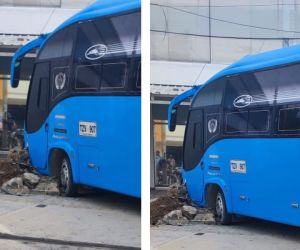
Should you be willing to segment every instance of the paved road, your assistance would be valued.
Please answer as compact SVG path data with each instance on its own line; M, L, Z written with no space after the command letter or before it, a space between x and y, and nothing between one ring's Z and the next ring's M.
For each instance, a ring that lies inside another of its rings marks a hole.
M151 227L151 249L162 250L191 249L228 250L296 250L300 249L300 228L292 227L280 224L267 222L259 220L249 219L242 222L236 223L230 226L208 225L201 224L184 226L180 227L163 225L164 226Z
M72 198L38 195L32 195L20 197L0 194L0 249L88 249L81 245L73 246L54 244L50 245L46 243L22 240L9 240L1 238L1 234L5 234L28 237L34 237L38 239L51 239L60 240L63 242L87 242L93 244L103 244L120 245L134 247L140 247L140 201L127 197L106 192L91 192L76 198Z

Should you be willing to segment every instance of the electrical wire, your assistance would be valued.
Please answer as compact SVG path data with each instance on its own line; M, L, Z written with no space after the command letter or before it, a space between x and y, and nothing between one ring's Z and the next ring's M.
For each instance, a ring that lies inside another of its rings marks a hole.
M261 26L249 25L232 21L227 20L218 18L211 17L204 15L195 13L171 6L158 4L152 4L150 5L161 7L163 7L175 10L181 12L197 16L208 19L220 22L225 23L231 24L244 27L248 27L258 29L273 31L278 31L288 33L293 33L300 34L300 31L290 30L277 29L273 28L265 27Z
M175 7L195 7L208 8L212 7L213 8L225 8L246 7L264 7L281 6L300 6L300 4L298 3L288 4L290 3L278 3L274 4L243 4L225 5L172 5ZM149 4L152 5L158 5L160 4L154 3Z
M299 40L300 38L300 37L278 37L274 38L270 37L246 37L230 36L226 36L210 35L212 36L201 34L196 34L190 33L176 32L160 30L151 29L150 31L159 33L172 34L179 35L192 36L208 38L210 37L213 38L218 38L231 39L250 40L285 40L283 39L292 40Z

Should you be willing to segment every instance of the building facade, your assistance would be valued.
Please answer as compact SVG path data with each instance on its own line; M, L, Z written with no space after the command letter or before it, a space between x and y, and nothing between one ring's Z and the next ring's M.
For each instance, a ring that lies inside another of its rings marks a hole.
M179 129L172 133L167 132L167 107L172 98L195 85L200 85L204 83L212 76L230 64L244 56L270 50L294 45L300 43L300 0L230 0L226 1L218 0L151 0L151 135L151 187L164 186L171 184L170 179L174 180L170 165L167 160L166 170L161 171L163 167L159 164L156 155L159 151L162 160L168 159L171 154L175 158L176 166L179 169L182 162L181 154L184 131L189 102L181 107L179 123Z

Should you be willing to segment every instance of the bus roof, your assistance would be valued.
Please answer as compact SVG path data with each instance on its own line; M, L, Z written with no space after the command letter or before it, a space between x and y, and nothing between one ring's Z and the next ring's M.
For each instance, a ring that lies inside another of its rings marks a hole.
M11 86L15 89L18 85L18 80L16 83L14 80L15 70L15 66L19 58L21 58L26 54L33 49L42 47L45 42L54 34L58 31L72 24L82 21L92 19L98 17L105 16L137 9L141 8L141 0L97 0L96 2L90 5L73 16L64 22L59 26L52 32L47 34L42 35L36 39L26 44L17 50L12 59L11 66Z
M203 87L220 78L225 76L238 74L240 73L253 71L261 69L268 68L275 66L284 65L300 61L300 45L297 45L289 47L270 51L253 55L249 55L244 57L222 70L207 81L204 84L195 86L191 89L175 97L171 102L168 109L168 118L169 130L170 128L170 122L173 109L178 106L181 102L189 98L193 98L200 92Z
M278 49L270 51L253 55L249 55L242 58L229 66L215 75L207 81L204 85L208 84L213 81L224 76L236 74L246 72L253 71L265 68L269 68L275 66L283 65L295 62L300 61L300 45L296 45L290 47Z

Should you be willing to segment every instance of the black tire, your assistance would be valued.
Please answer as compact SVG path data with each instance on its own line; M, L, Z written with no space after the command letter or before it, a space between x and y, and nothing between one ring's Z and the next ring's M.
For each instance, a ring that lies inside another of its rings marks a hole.
M231 224L232 220L232 216L229 212L228 214L225 198L223 192L220 190L218 190L218 191L215 198L215 209L214 207L215 213L215 218L217 223L222 225L226 225Z
M77 187L74 183L73 181L72 170L71 164L69 158L65 155L64 155L59 162L59 177L58 175L59 185L60 191L62 195L70 197L75 196L77 193Z

